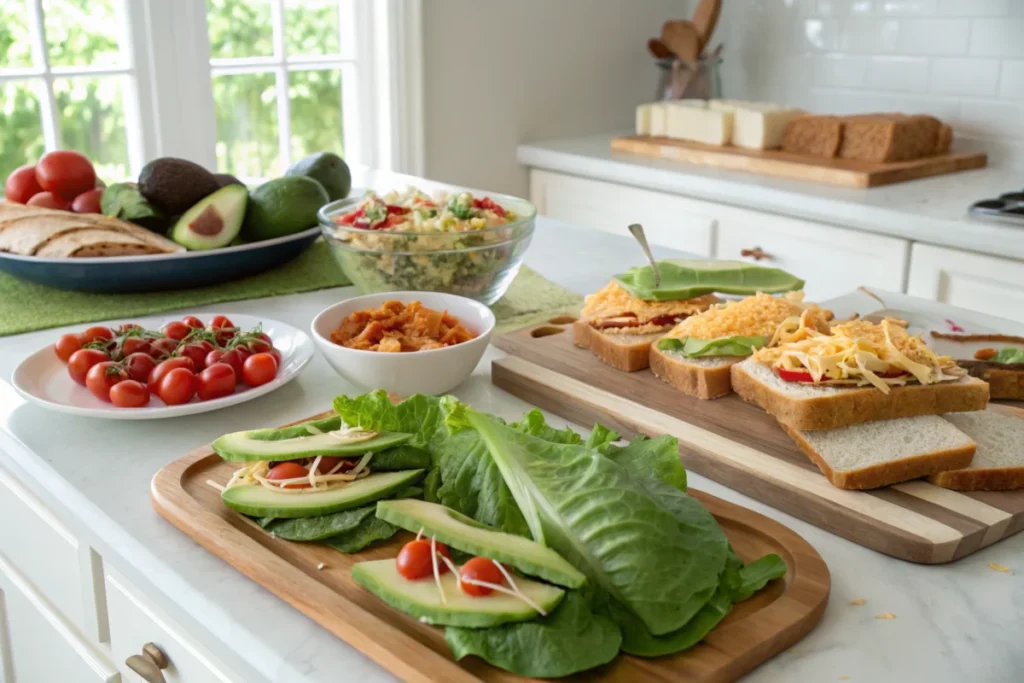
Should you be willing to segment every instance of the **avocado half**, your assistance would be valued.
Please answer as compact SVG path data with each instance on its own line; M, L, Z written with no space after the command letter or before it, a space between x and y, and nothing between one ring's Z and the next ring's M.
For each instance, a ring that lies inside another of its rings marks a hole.
M171 239L190 250L204 250L225 247L238 236L242 226L248 200L248 190L242 185L229 185L214 192L190 208L178 219L170 233Z

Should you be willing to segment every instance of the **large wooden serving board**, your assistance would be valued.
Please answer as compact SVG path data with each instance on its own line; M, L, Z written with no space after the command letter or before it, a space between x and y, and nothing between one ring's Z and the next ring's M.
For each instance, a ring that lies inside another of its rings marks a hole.
M956 492L917 480L865 493L834 488L765 411L733 395L707 402L691 397L662 382L648 370L628 374L605 365L586 350L574 347L568 326L549 325L516 331L492 341L510 356L493 362L492 383L535 405L580 424L603 423L627 436L670 434L678 438L685 467L854 542L901 559L930 564L950 562L1024 529L1024 492Z
M225 484L234 468L205 446L167 465L152 479L151 498L156 510L199 544L405 681L443 683L482 681L508 682L529 680L498 669L473 656L455 663L440 628L424 625L387 605L352 581L350 569L355 562L395 557L402 545L414 536L403 532L382 545L351 556L314 543L296 543L274 538L247 518L227 508L207 479ZM800 640L818 623L825 609L830 589L830 573L818 553L793 531L766 517L699 491L690 491L719 521L736 551L746 562L769 553L779 553L787 565L787 574L736 608L702 643L684 653L652 660L620 655L612 663L572 678L581 681L721 682L734 680Z
M834 158L830 159L790 153L779 150L755 150L730 145L719 146L662 137L641 136L615 137L611 143L611 150L713 167L758 173L787 178L858 188L868 188L983 167L988 163L985 153L951 153L904 162L877 163Z

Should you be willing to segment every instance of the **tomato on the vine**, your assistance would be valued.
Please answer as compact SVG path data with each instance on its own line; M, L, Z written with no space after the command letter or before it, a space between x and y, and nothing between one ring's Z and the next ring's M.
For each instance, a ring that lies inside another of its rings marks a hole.
M187 315L180 320L189 327L193 329L203 329L206 327L199 318L195 316L191 315Z
M222 353L219 362L227 363L235 370L236 376L240 382L243 378L243 369L245 360L251 355L246 347L240 346L228 350Z
M131 379L144 383L148 382L150 374L156 366L156 362L152 357L145 353L141 352L137 352L126 356L122 362Z
M159 385L163 378L172 370L179 368L184 368L194 373L195 367L194 363L191 358L179 356L165 360L157 364L150 373L147 382L150 391L159 395Z
M142 407L148 404L150 399L150 393L146 386L138 381L131 379L117 383L109 389L109 400L117 407L131 408Z
M265 333L260 333L256 334L257 340L250 341L247 345L251 352L254 353L269 352L274 348L270 337Z
M421 538L409 542L402 547L396 559L396 567L399 574L408 580L416 580L433 574L433 559L431 551L431 540ZM435 543L437 553L451 559L451 554L447 547L440 543ZM442 574L449 571L446 563L438 557L438 571Z
M55 344L54 348L58 358L66 363L69 361L71 356L82 347L83 341L80 335L69 333L61 336Z
M178 347L178 341L165 337L150 342L151 350L150 354L155 358L160 359L168 357L176 351Z
M188 325L180 321L172 321L166 325L163 332L164 332L165 337L179 341L183 340L192 330Z
M134 323L125 323L116 328L115 332L117 336L122 336L126 335L129 331L139 329L143 329L141 325Z
M81 335L85 343L100 340L113 340L115 336L113 331L109 328L104 326L94 326L86 329Z
M105 362L110 360L109 356L105 353L97 349L80 349L71 355L68 362L68 368L69 374L74 381L79 384L85 386L88 372L94 366L99 363Z
M189 402L196 392L197 379L195 373L184 367L176 367L167 372L159 382L156 393L166 405L177 405Z
M129 378L128 374L121 364L111 361L104 361L94 365L88 370L86 378L86 387L98 398L105 401L110 401L110 391L113 386Z
M255 353L244 361L242 377L244 382L253 387L260 386L273 380L277 373L277 361L268 353Z
M205 368L198 376L197 393L200 400L210 400L233 394L237 383L235 372L227 363L215 363Z
M222 315L218 315L213 318L209 325L209 330L214 332L218 344L223 346L235 336L235 332L234 325L230 319Z
M127 337L121 340L121 353L124 358L135 353L143 353L148 355L152 347L149 341L141 337Z
M206 366L205 359L209 352L204 346L198 343L188 343L179 347L177 352L181 356L191 358L194 364L194 372L201 372Z
M504 576L492 559L476 556L467 561L460 570L460 587L463 593L476 597L482 597L493 593L493 588L477 585L469 581L480 581L498 585L502 584Z

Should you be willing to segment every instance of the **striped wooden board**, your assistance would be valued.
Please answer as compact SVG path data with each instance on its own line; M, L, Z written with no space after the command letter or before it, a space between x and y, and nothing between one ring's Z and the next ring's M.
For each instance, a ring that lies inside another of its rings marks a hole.
M568 326L548 325L520 330L494 340L495 345L510 355L492 363L493 384L535 405L580 424L603 423L628 436L670 434L680 439L680 450L687 468L861 545L909 561L933 564L953 561L1024 529L1024 492L958 492L915 481L866 492L841 490L833 487L766 412L734 395L707 402L685 395L659 380L647 370L627 374L606 366L587 351L574 347Z

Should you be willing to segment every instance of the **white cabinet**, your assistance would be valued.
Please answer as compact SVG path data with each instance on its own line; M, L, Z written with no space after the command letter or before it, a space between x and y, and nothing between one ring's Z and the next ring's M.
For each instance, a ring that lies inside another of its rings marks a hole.
M565 175L534 170L530 175L530 197L541 215L581 226L621 235L628 235L627 226L632 223L643 224L648 242L705 257L711 256L715 221L712 215L706 213L701 203L683 197Z
M718 224L718 239L715 256L724 259L742 259L787 271L805 280L808 299L818 301L846 294L862 286L902 292L910 243L905 240L882 236L791 218L777 216L728 207L724 208Z
M908 294L994 315L1024 322L1024 262L915 243L912 253L908 286Z

